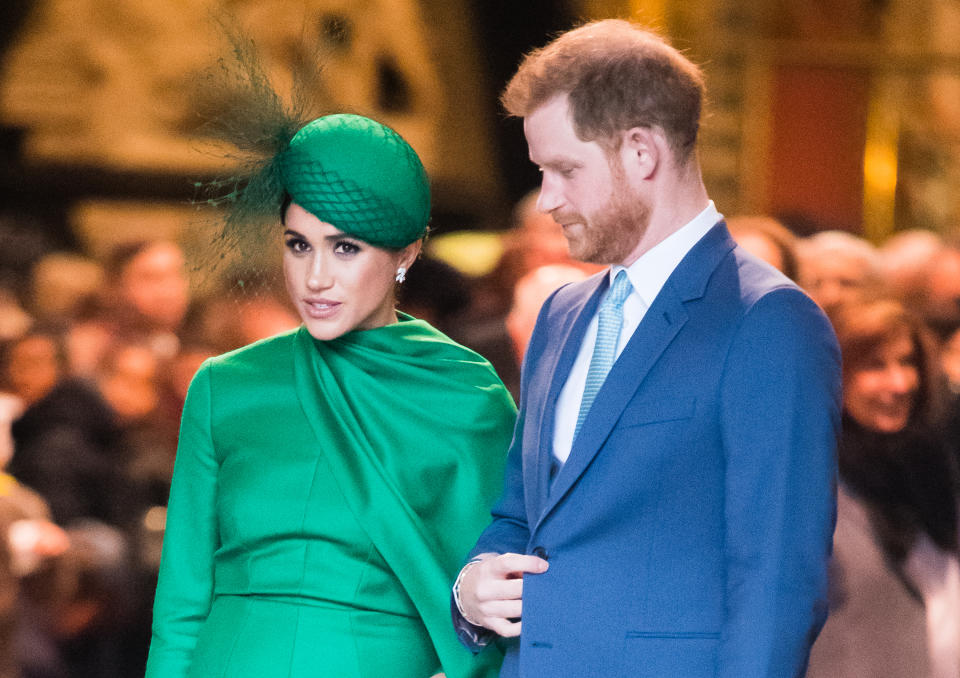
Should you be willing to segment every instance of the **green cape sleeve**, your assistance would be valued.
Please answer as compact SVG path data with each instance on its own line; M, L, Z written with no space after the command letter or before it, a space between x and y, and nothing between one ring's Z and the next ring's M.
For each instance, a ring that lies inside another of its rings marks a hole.
M215 508L218 463L215 456L210 427L210 382L209 365L203 365L191 384L184 408L167 517L158 584L154 605L152 637L145 678L177 678L187 675L200 628L209 613L213 590L214 553L219 545Z
M489 509L498 494L515 417L513 401L487 362L478 355L458 345L418 320L354 334L333 342L316 342L304 330L298 335L294 354L296 387L301 404L348 504L415 604L430 635L448 678L476 678L496 675L502 657L494 646L475 656L459 644L450 620L449 599L452 583L463 559L489 519Z

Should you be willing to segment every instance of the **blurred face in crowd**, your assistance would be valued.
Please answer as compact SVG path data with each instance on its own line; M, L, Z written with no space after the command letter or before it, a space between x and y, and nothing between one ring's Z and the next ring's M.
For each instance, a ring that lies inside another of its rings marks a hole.
M785 269L783 256L779 248L769 238L758 232L745 232L734 236L739 245L754 255L781 271Z
M725 219L728 228L735 241L744 249L766 262L795 281L799 276L796 238L790 230L775 218L762 215L733 215Z
M167 383L180 403L184 402L190 385L193 378L205 360L217 354L214 350L203 348L187 348L178 353L171 362L165 376Z
M263 296L242 302L236 310L241 344L245 345L293 329L299 324L299 320L288 307L272 297Z
M286 213L283 240L283 264L286 286L293 304L310 334L318 340L332 340L351 331L378 328L396 321L394 285L398 267L410 267L419 252L420 240L399 251L392 251L376 247L344 233L331 224L323 222L297 204L291 204Z
M539 267L523 276L517 283L514 290L513 303L505 320L506 329L511 338L518 361L522 362L539 313L543 304L553 291L567 283L581 280L587 277L587 273L575 266L560 264L552 264Z
M956 392L960 392L960 330L956 330L953 334L944 344L942 352L942 366L948 378L952 389Z
M569 247L561 229L557 222L549 215L532 208L528 213L524 214L518 230L519 245L523 254L524 270L531 271L541 266L566 263L570 261Z
M537 205L539 210L550 214L561 226L572 257L581 261L603 264L623 263L636 247L649 222L650 211L648 205L630 184L619 155L611 153L595 141L586 142L577 137L572 123L567 95L552 98L524 118L524 129L531 161L541 169L542 183Z
M178 328L186 313L189 301L189 289L183 254L177 245L167 242L157 242L147 247L132 258L123 269L120 280L122 293L126 299L140 314L165 329L174 330Z
M804 258L802 270L803 274L803 286L809 295L826 311L830 311L844 304L861 301L871 289L873 282L869 265L860 258L834 252L824 256L810 256Z
M892 337L877 347L873 352L850 370L844 385L844 406L848 414L861 425L868 429L883 433L895 433L906 427L914 410L920 386L920 374L917 349L909 333L903 332Z
M29 405L43 398L56 384L60 376L60 365L57 346L53 338L43 335L31 335L17 342L10 351L7 366L7 376L13 391Z
M158 360L154 353L148 346L135 344L117 346L108 360L108 365L100 379L100 390L115 412L124 421L135 421L142 420L153 412L157 405L158 397L158 377L159 367Z
M950 248L944 248L931 264L927 276L927 307L925 311L930 320L937 324L937 329L955 329L960 327L960 249Z

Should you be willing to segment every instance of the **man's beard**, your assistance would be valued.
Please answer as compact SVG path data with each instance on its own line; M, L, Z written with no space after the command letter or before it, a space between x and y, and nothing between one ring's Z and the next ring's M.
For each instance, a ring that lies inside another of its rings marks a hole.
M618 264L623 262L634 250L648 226L650 217L650 207L642 198L634 192L621 173L614 172L614 184L609 203L589 218L584 215L578 216L579 228L575 235L566 230L571 257L581 261L600 264Z

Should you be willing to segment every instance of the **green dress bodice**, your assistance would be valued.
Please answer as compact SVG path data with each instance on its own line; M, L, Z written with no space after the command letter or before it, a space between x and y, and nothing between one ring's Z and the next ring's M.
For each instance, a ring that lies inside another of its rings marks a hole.
M484 525L499 486L514 413L513 405L487 363L421 322L409 319L395 325L351 334L333 342L315 342L303 328L207 362L194 379L184 411L156 601L148 678L187 676L316 676L425 678L442 667L450 677L495 675L498 658L494 649L475 658L459 646L449 623L449 586L465 554Z

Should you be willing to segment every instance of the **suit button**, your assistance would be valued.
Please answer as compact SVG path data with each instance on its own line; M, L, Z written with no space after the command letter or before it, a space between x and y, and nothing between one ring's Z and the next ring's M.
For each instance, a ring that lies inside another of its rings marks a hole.
M549 559L547 551L541 546L536 546L532 551L532 555L533 555L546 561L550 560Z

